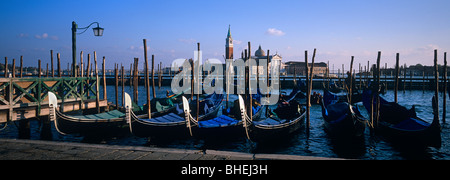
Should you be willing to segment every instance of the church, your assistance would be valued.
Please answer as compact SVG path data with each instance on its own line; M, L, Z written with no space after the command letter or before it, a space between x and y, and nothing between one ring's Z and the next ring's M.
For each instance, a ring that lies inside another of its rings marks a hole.
M272 67L272 66L277 67L278 72L280 70L281 66L282 57L276 53L275 55L268 55L261 47L259 44L259 48L254 52L254 56L250 56L253 60L254 58L259 65L259 60L262 59L267 60L268 56L269 56L269 69L273 68ZM233 39L231 35L231 26L229 26L226 40L225 49L225 59L233 59L234 61L233 46ZM259 75L262 75L265 70L264 70L263 66L259 66L258 73L259 71ZM253 72L257 73L256 68L258 67L253 67ZM241 53L241 56L243 56L243 53Z

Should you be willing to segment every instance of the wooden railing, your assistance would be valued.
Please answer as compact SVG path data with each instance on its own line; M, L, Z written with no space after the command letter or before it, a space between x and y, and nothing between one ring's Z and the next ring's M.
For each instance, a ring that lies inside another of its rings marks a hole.
M35 109L35 116L37 117L41 115L41 106L48 106L48 92L53 92L57 97L59 102L64 103L69 102L80 101L81 104L85 101L96 98L98 94L97 81L95 77L71 77L53 78L0 78L0 122L3 122L19 118L13 118L13 112L25 108L31 108ZM64 106L60 106L61 110L63 111ZM7 116L4 116L6 112Z

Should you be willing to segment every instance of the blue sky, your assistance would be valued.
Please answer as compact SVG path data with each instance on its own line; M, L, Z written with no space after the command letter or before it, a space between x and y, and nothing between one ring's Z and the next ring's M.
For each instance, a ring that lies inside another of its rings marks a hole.
M80 27L84 27L97 20L105 30L103 37L94 37L92 30L77 36L77 50L86 54L96 51L99 58L106 56L108 68L113 68L113 63L123 63L127 68L136 56L143 62L143 47L142 39L148 39L149 54L155 54L156 62L162 62L166 66L176 58L192 58L197 42L201 43L203 59L214 58L222 60L225 52L225 40L229 24L231 24L231 32L234 39L234 53L239 54L247 45L248 40L252 43L252 54L260 44L264 50L270 49L272 53L276 52L282 56L284 61L304 60L304 51L308 50L312 54L313 49L317 48L316 61L329 62L339 68L344 63L348 70L351 55L355 57L355 63L367 64L367 61L375 62L378 51L382 51L382 64L387 63L389 67L393 67L395 62L395 53L400 53L401 63L410 65L419 63L432 66L434 49L439 49L439 63L443 64L443 52L450 51L450 0L318 0L304 1L282 0L275 1L259 0L245 0L209 1L205 0L179 1L98 0L94 1L80 0L75 1L65 0L1 0L0 5L0 17L2 24L0 30L0 55L2 64L5 57L19 59L23 54L25 66L37 66L37 60L41 59L44 64L50 61L50 50L61 53L63 67L71 61L71 23L75 20Z

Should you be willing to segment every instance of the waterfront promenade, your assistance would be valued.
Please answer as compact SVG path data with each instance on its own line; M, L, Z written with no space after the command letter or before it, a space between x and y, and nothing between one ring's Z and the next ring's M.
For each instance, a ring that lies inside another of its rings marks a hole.
M327 158L292 155L270 154L257 154L211 150L193 150L166 148L161 148L138 146L105 145L101 144L92 144L34 140L10 139L4 139L0 138L0 160L338 160L334 158Z

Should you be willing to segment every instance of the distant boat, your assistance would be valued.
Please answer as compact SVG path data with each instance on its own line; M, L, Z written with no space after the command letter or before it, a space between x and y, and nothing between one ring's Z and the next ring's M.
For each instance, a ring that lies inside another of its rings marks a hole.
M441 147L441 129L439 119L434 118L431 124L427 122L418 117L417 117L414 106L409 110L402 106L396 103L387 101L380 96L380 112L379 125L376 131L380 133L386 137L400 143L412 145L427 146L439 148ZM373 95L371 90L365 90L363 93L363 103L366 109L370 112L370 103ZM374 108L376 104L375 97L373 102Z

